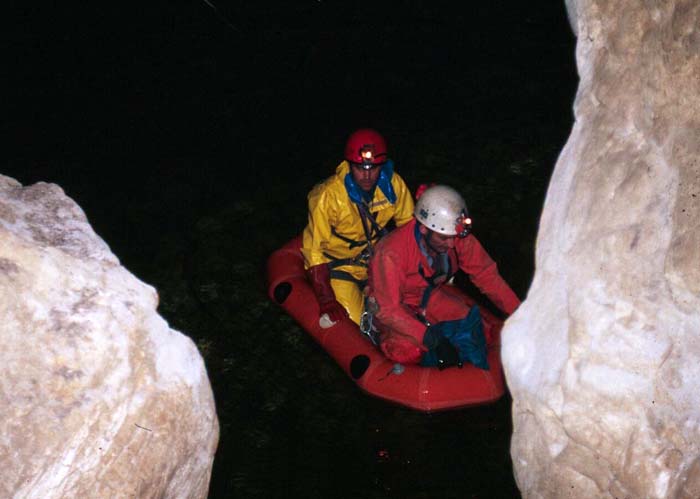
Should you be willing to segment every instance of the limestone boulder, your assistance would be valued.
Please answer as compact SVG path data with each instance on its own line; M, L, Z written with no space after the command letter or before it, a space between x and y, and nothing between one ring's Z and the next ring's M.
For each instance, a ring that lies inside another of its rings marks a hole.
M638 1L634 0L567 0L571 21L576 23L577 43L576 54L580 83L574 105L575 123L551 178L537 236L536 271L527 299L505 326L502 350L507 382L513 397L513 433L511 452L517 484L524 498L700 498L700 3L695 0Z
M192 341L170 327L156 312L158 293L129 273L92 229L81 209L56 185L41 183L25 187L9 177L0 176L0 398L0 497L27 498L206 498L219 432L213 396L203 361Z

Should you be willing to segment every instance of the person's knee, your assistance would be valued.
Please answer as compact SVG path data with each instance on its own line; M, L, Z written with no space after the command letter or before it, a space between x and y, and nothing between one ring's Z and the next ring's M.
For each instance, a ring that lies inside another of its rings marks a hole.
M357 324L359 324L364 307L364 301L362 296L356 293L350 293L345 295L342 303L348 312L350 319Z
M359 325L360 323L362 313L363 309L363 304L362 300L355 300L351 303L344 304L344 305L348 311L350 319L354 322Z
M433 323L451 320L458 320L464 318L468 314L470 307L460 299L441 291L440 294L435 296L430 302L426 311L428 319Z
M389 339L381 342L381 348L386 357L392 361L404 364L418 364L420 361L423 353L421 349L409 342L405 341L398 341Z
M332 283L337 300L346 310L351 320L359 325L364 306L364 297L354 283L343 281L333 280Z

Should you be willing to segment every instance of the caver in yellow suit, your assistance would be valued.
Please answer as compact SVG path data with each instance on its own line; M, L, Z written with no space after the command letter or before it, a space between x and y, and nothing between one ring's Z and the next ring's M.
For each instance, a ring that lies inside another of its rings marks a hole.
M387 225L393 220L396 226L401 226L412 220L414 207L412 196L403 179L393 171L393 162L384 158L378 166L381 170L373 190L368 193L362 190L354 180L349 161L343 161L336 169L336 173L323 182L315 186L308 196L308 224L303 233L302 251L309 276L321 306L321 315L328 313L331 320L336 321L347 312L352 320L359 324L364 305L363 291L367 278L367 261L373 246L387 230ZM344 308L339 310L338 303Z

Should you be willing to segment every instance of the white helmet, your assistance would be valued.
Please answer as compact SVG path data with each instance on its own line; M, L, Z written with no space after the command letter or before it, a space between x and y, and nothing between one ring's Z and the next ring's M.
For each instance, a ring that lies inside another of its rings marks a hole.
M467 208L464 200L459 193L450 187L443 185L435 185L426 189L416 202L414 213L416 219L423 225L429 229L444 235L466 237L471 229L471 220L468 215Z

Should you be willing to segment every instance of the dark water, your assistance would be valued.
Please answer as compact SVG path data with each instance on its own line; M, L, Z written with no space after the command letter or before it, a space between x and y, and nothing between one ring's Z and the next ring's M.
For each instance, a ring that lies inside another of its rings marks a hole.
M1 171L23 182L56 181L83 207L96 230L131 271L160 290L160 311L174 327L194 338L204 356L215 393L222 434L212 476L210 497L518 498L508 450L511 426L509 397L487 407L430 415L420 414L369 398L265 295L264 266L268 254L304 228L306 192L336 166L345 137L354 127L371 125L385 133L397 168L412 189L422 182L445 182L463 191L475 221L475 231L517 293L524 298L533 272L534 242L541 205L554 162L570 130L575 86L574 46L562 2L514 3L499 1L457 9L448 2L407 1L398 6L366 1L217 3L228 24L203 2L175 2L127 7L24 7L8 13L13 22L5 37L8 52L2 132L8 144Z

